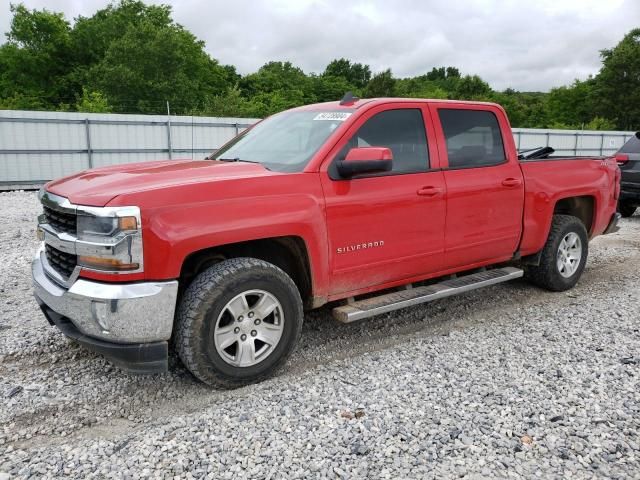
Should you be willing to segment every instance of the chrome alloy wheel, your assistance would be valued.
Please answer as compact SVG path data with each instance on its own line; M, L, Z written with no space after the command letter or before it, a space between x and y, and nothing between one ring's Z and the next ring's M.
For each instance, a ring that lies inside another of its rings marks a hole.
M223 360L229 364L238 367L249 367L261 362L274 351L282 336L284 323L284 314L282 306L275 296L268 292L261 290L248 290L236 296L225 305L217 319L214 330L214 341L216 350Z
M557 267L559 272L563 277L568 278L572 276L578 269L582 256L582 243L580 237L575 232L569 232L562 240L560 243L557 254Z

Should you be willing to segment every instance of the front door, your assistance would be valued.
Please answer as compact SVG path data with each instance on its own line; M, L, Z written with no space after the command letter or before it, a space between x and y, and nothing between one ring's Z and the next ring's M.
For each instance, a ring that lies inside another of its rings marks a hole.
M403 104L401 109L382 105L368 112L356 122L338 144L321 170L321 176L325 197L331 279L331 295L336 298L437 271L441 268L444 248L444 230L446 210L446 193L443 173L439 169L435 138L430 128L428 110L421 104ZM393 153L393 170L384 174L366 175L348 179L340 178L334 162L345 157L351 147L389 147Z

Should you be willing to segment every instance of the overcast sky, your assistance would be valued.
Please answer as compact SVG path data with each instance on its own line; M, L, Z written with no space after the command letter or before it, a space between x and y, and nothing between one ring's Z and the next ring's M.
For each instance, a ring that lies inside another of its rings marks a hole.
M269 60L288 60L308 72L321 72L330 60L343 57L370 65L374 73L390 67L395 76L412 76L425 73L435 66L457 66L463 73L478 74L496 89L513 88L524 91L544 91L596 73L600 68L599 50L612 47L632 28L640 27L640 0L400 0L396 1L288 0L257 1L241 0L164 0L173 6L174 18L206 43L207 52L222 63L235 65L240 73L250 73ZM70 21L78 15L88 16L108 4L107 0L23 0L27 7L62 11ZM10 20L9 0L0 0L0 30L7 32Z

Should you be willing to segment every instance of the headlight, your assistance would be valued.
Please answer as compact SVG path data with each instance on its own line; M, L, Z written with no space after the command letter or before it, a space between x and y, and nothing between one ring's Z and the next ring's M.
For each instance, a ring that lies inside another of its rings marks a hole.
M139 272L143 270L142 233L141 229L140 212L137 207L78 207L77 216L77 234L78 242L76 248L78 256L78 264L89 269L111 272Z
M79 212L77 219L77 226L78 238L82 240L99 240L103 241L105 237L115 237L120 233L138 230L138 226L136 217L130 216L121 217L109 216L104 217L86 214Z

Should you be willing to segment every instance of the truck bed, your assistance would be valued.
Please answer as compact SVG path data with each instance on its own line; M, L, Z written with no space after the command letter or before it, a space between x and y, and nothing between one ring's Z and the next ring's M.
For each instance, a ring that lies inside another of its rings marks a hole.
M617 180L613 169L607 167L615 161L609 157L564 157L559 156L547 158L519 160L525 184L525 197L523 217L523 232L520 250L523 255L534 253L540 250L548 234L549 224L548 220L563 205L558 203L564 198L584 199L584 220L591 237L603 233L612 219L603 212L615 211L616 200L612 194L616 189ZM570 163L574 164L574 168L569 168Z

